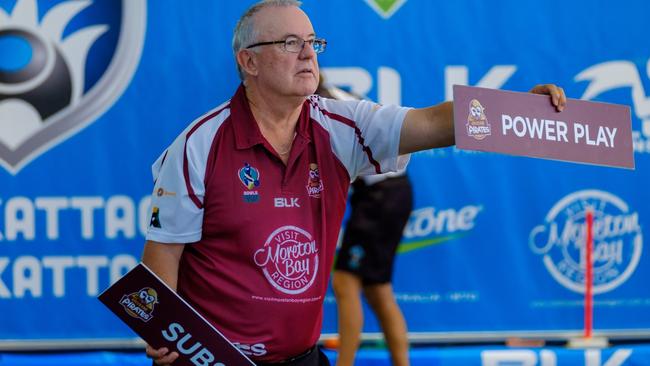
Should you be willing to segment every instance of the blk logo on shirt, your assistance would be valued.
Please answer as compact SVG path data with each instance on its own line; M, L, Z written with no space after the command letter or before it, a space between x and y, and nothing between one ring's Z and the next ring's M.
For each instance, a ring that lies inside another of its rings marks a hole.
M291 198L280 197L276 197L275 199L274 197L274 207L279 208L291 208L295 207L298 208L300 207L299 200L297 197Z

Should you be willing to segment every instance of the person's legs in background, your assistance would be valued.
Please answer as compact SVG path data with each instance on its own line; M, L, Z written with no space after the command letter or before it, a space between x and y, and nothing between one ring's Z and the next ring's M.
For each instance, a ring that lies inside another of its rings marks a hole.
M361 297L362 283L359 277L349 272L342 270L335 270L332 277L332 284L337 303L338 317L339 345L336 366L350 366L354 365L355 356L361 340L361 333L363 325L363 313L361 301Z
M368 303L377 317L385 337L386 343L391 355L392 363L395 366L409 366L409 361L408 353L409 347L408 336L406 323L403 315L395 299L391 283L389 283L364 286L364 294Z
M361 297L363 293L378 319L386 340L393 364L398 366L409 365L408 350L408 335L404 317L395 299L391 283L394 261L403 230L412 209L412 191L407 176L388 179L370 186L360 180L354 183L354 191L350 200L352 209L336 262L332 280L333 289L337 301L339 321L339 346L337 366L353 366L356 353L360 345L363 326L363 311Z

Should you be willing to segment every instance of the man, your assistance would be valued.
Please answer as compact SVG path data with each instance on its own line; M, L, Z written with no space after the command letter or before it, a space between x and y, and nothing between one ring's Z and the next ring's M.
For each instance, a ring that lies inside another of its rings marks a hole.
M411 109L394 106L379 106L369 102L341 102L310 96L316 90L319 74L316 53L324 50L326 42L316 38L308 16L298 8L300 3L290 0L272 0L256 4L243 15L235 29L233 47L242 83L232 99L189 125L153 165L155 184L152 203L156 224L150 225L142 261L258 364L328 365L327 359L314 348L320 333L322 306L350 180L361 174L380 173L402 168L409 158L398 156L419 150L452 145L454 141L451 103L423 109ZM172 363L179 355L175 352L147 347L147 355L160 365ZM533 91L550 94L555 105L561 108L565 102L564 93L554 85L538 87Z

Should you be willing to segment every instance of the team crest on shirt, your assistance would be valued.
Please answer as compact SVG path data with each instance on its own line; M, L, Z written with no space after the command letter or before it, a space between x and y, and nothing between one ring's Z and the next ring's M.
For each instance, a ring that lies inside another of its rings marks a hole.
M247 190L243 191L243 198L244 202L254 203L259 201L259 192L253 189L260 185L260 175L258 170L247 163L244 163L244 167L240 168L238 171L238 176L240 180Z
M278 290L284 293L293 295L302 293L311 287L316 278L319 264L319 250L311 234L305 230L294 226L283 226L271 233L262 247L255 252L253 259L256 265L261 268L264 275L271 285Z
M138 291L122 297L119 303L123 306L126 312L132 317L141 319L142 321L147 322L153 318L153 313L155 304L158 303L157 291L149 287L145 287Z
M316 163L310 163L309 166L308 183L306 187L309 196L315 198L320 198L320 195L323 190L323 185L320 176L318 167Z

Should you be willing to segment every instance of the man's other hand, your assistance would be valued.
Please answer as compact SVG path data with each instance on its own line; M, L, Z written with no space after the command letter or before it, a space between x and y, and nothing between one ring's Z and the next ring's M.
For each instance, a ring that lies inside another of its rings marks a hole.
M562 88L553 84L541 84L537 85L530 90L530 93L539 94L550 95L551 99L551 102L558 112L562 111L566 105L566 96Z
M176 352L169 352L168 348L164 347L157 349L155 349L148 345L146 345L146 353L147 357L152 359L156 365L165 366L171 365L171 363L175 361L180 355Z

